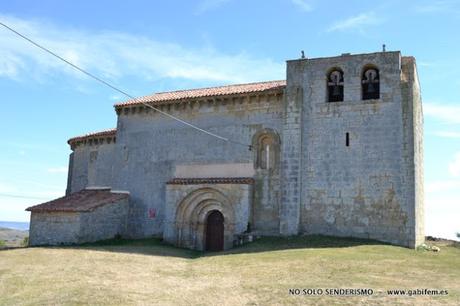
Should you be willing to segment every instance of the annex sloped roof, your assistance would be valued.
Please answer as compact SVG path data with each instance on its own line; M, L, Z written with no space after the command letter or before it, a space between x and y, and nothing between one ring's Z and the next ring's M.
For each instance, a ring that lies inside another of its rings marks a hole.
M154 94L141 97L116 104L115 107L120 107L145 103L162 104L168 102L189 99L193 98L212 97L239 94L255 93L273 90L282 90L286 85L286 80L278 80L276 81L271 81L252 83L229 85L223 86L202 88L196 89L182 90L167 92L154 93Z
M124 199L129 199L129 193L113 192L108 188L106 189L85 189L75 193L41 204L27 208L26 211L37 212L89 212L101 206L114 203Z

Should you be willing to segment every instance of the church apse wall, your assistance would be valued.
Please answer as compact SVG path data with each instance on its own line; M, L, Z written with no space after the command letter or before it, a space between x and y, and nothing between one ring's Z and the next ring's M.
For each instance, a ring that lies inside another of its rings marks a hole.
M114 158L116 147L116 129L103 131L69 139L68 142L73 152L70 156L68 185L67 194L74 193L79 191L87 187L108 187L112 186L112 182L114 162Z

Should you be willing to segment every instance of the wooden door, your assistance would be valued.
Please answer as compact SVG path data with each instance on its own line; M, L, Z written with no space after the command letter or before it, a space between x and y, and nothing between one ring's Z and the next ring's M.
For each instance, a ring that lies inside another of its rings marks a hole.
M208 215L206 225L206 251L219 251L223 250L224 240L224 217L219 211L215 210Z

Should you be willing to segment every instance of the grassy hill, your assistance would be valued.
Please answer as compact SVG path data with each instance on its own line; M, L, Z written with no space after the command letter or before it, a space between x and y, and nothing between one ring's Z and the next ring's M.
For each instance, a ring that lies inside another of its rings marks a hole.
M419 251L383 244L373 241L315 236L285 238L264 238L250 244L220 253L203 253L175 248L162 244L159 240L117 241L74 247L23 248L0 251L0 305L83 304L116 304L120 305L141 304L182 305L277 305L282 304L351 305L362 304L385 305L460 304L460 246L446 242L433 242L441 248L441 252ZM387 289L430 289L447 290L448 296L388 296ZM325 295L327 288L370 288L375 292L370 296L347 296ZM297 295L289 293L289 289L299 289L301 293L307 288L324 290L322 296Z
M21 245L24 239L24 238L28 236L28 231L17 230L6 228L0 227L0 248L1 250L2 246L12 247L16 247Z

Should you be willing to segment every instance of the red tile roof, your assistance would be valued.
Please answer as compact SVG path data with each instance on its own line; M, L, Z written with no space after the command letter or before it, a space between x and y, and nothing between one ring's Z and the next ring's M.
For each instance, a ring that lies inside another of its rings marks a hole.
M84 135L71 138L66 142L69 144L72 142L81 141L90 138L94 137L111 136L115 136L117 131L116 128L95 132L89 133Z
M93 190L85 189L67 196L60 198L41 204L27 208L26 211L37 212L89 212L101 206L114 203L129 198L129 194L125 193L119 193L111 192L109 188L105 189L101 189Z
M183 185L204 184L252 184L254 183L254 179L249 177L236 177L234 178L176 178L169 181L165 184L178 185Z
M282 80L277 81L273 81L252 83L231 85L196 89L156 93L152 95L137 98L136 100L129 100L115 105L116 108L131 105L136 105L141 104L140 102L148 103L156 105L166 104L172 101L179 101L194 98L224 96L236 94L254 93L277 90L282 90L286 85L286 81ZM68 144L84 140L95 137L110 136L116 136L116 128L106 130L95 132L71 138L68 140Z
M121 103L115 104L116 108L129 105L142 104L139 102L152 103L156 105L167 104L167 102L176 101L193 98L224 96L228 95L252 93L283 89L286 85L286 80L279 80L277 81L272 81L252 83L231 85L196 89L174 91L168 92L162 92L137 98L136 100L132 99Z

